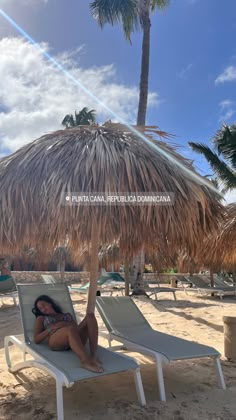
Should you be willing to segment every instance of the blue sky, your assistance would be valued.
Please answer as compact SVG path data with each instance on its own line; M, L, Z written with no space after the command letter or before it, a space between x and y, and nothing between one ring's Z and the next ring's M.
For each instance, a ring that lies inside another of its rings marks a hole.
M147 117L147 123L158 125L162 129L176 135L175 143L181 146L180 152L195 161L196 167L201 174L211 173L203 158L191 152L186 141L207 142L224 121L229 124L236 121L236 0L172 0L169 7L163 12L152 14L150 78L150 100ZM109 105L117 114L131 122L135 122L139 77L141 42L141 34L137 33L132 36L132 46L125 41L120 27L106 26L102 31L90 15L88 5L90 1L68 0L0 0L0 8L6 12L38 42L71 71L75 77L79 77L91 91ZM98 110L98 119L102 121L110 116L67 81L30 47L26 46L15 29L0 16L0 151L1 155L14 150L44 133L60 127L60 123L65 113L73 111L87 105Z

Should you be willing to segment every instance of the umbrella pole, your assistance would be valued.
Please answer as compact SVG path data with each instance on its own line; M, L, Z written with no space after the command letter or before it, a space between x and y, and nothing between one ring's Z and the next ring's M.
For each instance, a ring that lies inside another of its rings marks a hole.
M234 287L236 284L236 266L233 270L232 275L233 283Z
M210 283L211 287L214 287L214 277L213 276L214 272L212 268L210 268Z
M62 259L60 263L61 278L61 281L64 282L65 267L65 259Z
M129 286L130 282L129 273L129 258L127 257L125 257L125 263L124 267L125 275L125 296L129 296Z
M87 313L94 313L95 309L96 299L97 287L97 283L99 264L98 252L99 244L99 234L100 232L99 225L97 222L97 220L93 220L92 225L91 242L91 246L90 250L91 254L90 273L90 283L88 296Z

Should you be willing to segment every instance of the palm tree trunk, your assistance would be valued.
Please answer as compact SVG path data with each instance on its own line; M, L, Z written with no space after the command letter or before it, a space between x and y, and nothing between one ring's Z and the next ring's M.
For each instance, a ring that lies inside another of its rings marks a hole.
M139 91L139 101L137 119L137 125L145 125L146 119L146 115L148 95L148 88L149 68L150 46L150 33L151 23L149 13L149 1L145 0L145 10L142 15L143 37L142 46L141 69Z
M141 17L143 29L142 51L141 64L141 69L139 89L139 101L137 119L137 125L141 125L144 126L146 121L146 117L148 94L149 65L150 49L150 33L151 23L149 14L150 0L144 0L143 12ZM136 268L136 276L134 285L133 294L146 295L144 288L143 274L144 268L145 251L142 249L141 253L135 257L134 261L134 265Z
M133 262L133 266L135 266L135 279L133 291L132 295L146 295L144 288L144 283L143 276L145 260L145 252L143 247L141 251L136 257L135 255Z

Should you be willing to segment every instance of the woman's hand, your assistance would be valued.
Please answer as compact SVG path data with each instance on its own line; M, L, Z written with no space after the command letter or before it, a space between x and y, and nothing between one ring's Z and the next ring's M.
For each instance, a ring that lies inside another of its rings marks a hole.
M45 330L43 324L43 316L38 316L35 322L34 333L34 340L36 344L40 344L42 342L47 338L49 334L48 330Z
M69 326L73 325L74 322L72 321L73 322L63 321L58 321L58 322L50 324L49 326L51 330L55 330L55 329Z
M57 327L58 329L58 325L60 322L60 321L56 323L52 323L48 325L50 326L47 326L52 330L56 329Z

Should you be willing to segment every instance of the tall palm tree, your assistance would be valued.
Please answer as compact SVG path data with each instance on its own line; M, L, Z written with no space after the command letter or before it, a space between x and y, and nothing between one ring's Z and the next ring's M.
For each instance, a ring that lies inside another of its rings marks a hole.
M102 28L107 23L111 24L112 26L117 23L122 25L125 37L130 42L131 33L141 29L143 33L142 47L141 66L139 89L139 100L137 118L137 125L145 127L148 95L149 69L150 51L150 31L151 25L150 12L153 12L157 8L162 9L168 5L169 0L95 0L90 3L90 9L92 14ZM133 267L135 267L136 285L135 289L137 294L144 294L143 280L144 260L144 249L134 260Z
M102 28L107 23L113 25L117 23L122 25L124 33L126 39L130 41L131 33L137 30L141 29L143 33L142 48L141 69L139 91L139 102L137 118L137 125L145 126L148 94L149 63L150 51L150 31L151 25L150 12L154 11L157 8L162 9L169 4L169 0L95 0L90 3L90 9L92 14Z
M203 155L206 159L210 165L218 179L223 183L225 192L232 189L236 188L236 125L229 126L224 124L222 126L211 140L213 144L213 150L209 147L203 144L189 142L190 147L195 151ZM221 156L224 159L220 159Z
M67 114L64 118L61 124L65 126L68 130L68 128L72 128L81 125L89 125L96 122L96 112L95 110L91 110L89 111L87 107L84 107L78 114L75 110L75 117L71 114Z

